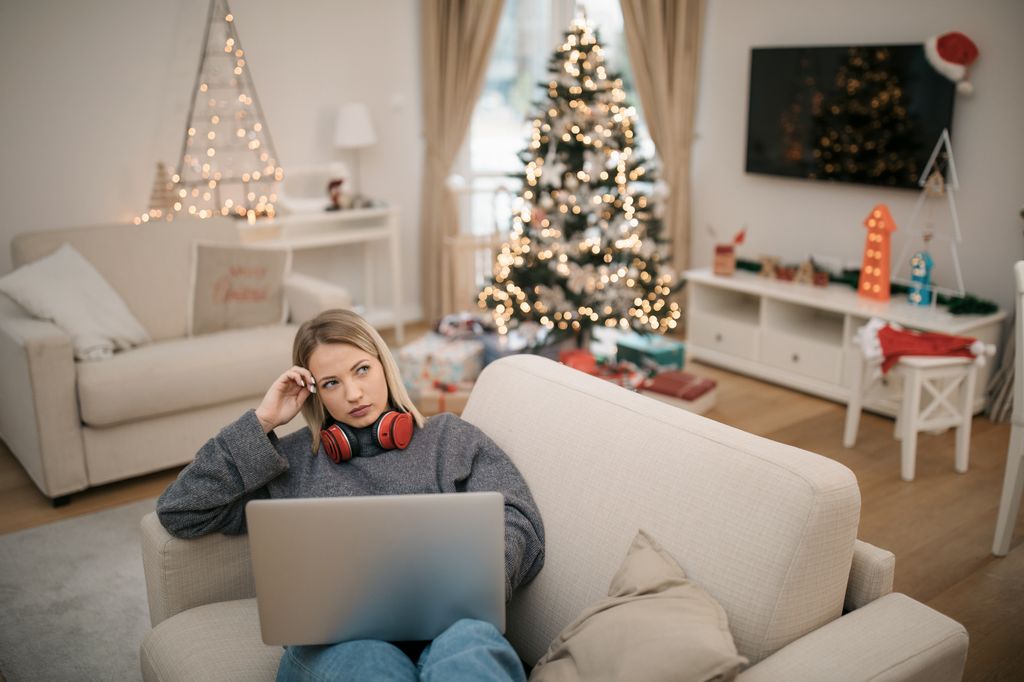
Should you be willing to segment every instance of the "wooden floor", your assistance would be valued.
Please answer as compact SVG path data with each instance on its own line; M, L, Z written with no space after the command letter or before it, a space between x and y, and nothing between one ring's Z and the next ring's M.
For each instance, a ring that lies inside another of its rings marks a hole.
M821 454L845 464L856 473L863 498L859 537L896 554L895 590L908 594L964 624L971 636L965 680L1024 680L1024 518L1018 520L1010 554L1002 559L990 555L1010 428L978 416L974 421L969 472L957 475L953 468L953 433L920 436L916 480L907 484L899 478L899 445L892 437L893 421L868 414L863 415L857 446L847 450L840 445L845 410L841 405L714 368L694 365L691 369L719 380L717 407L706 416L738 428ZM10 453L0 442L0 535L155 496L178 474L176 469L75 494L70 505L55 510L38 491Z

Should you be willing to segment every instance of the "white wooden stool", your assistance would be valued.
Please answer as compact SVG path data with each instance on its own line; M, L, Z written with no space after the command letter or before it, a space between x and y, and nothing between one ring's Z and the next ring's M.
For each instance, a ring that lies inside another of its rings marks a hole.
M962 473L967 471L977 365L972 357L903 356L892 369L903 378L902 400L895 424L894 435L901 442L901 479L912 482L915 474L917 435L920 431L942 430L951 427L956 427L955 470ZM848 401L843 443L848 448L855 444L864 397L878 377L878 365L865 362L862 357L859 370L854 373L854 381Z

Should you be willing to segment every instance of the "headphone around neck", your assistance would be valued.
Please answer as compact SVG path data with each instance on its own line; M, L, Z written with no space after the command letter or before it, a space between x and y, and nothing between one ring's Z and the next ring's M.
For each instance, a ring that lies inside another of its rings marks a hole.
M386 450L398 449L403 451L408 445L414 432L414 422L412 414L390 410L383 413L370 428L374 443ZM360 455L361 447L354 428L336 421L321 431L321 441L328 457L337 464L349 461L352 457Z

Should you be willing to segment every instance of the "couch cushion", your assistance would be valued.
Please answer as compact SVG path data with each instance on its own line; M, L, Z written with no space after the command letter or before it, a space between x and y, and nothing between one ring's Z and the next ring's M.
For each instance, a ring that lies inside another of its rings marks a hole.
M170 223L160 222L141 225L119 224L28 232L16 235L11 242L11 257L15 267L37 260L57 250L63 243L68 243L88 261L121 297L131 312L155 341L186 336L192 260L194 240L199 239L227 242L239 242L238 232L233 220L225 218L202 220L180 219Z
M117 354L109 360L98 363L77 363L78 393L82 420L89 426L104 426L227 402L253 396L262 396L277 377L290 366L292 344L297 327L289 325L276 325L159 342Z
M22 266L0 279L0 290L15 300L36 318L52 321L71 337L76 360L102 360L111 358L115 349L123 350L150 341L148 334L127 308L124 302L90 263L68 244L64 244L53 253L41 259Z
M652 538L641 529L637 534L620 569L612 580L607 597L592 605L561 633L531 673L530 682L616 681L632 679L650 682L723 682L734 679L746 660L739 656L729 630L725 611L707 593L688 579L676 561Z
M284 290L285 276L290 268L291 252L286 249L270 248L202 242L196 242L193 266L189 335L196 335L282 323L288 318Z
M860 495L852 471L828 458L758 437L654 400L534 355L506 357L486 367L477 382L462 417L479 427L510 455L529 485L542 515L546 536L545 564L538 577L514 596L508 611L508 637L526 662L535 663L555 636L586 607L602 598L622 556L609 548L627 546L640 527L648 531L679 561L687 576L711 594L725 609L739 653L754 662L841 615L859 521ZM515 408L515 419L509 419L509 405Z
M275 679L283 649L278 646L266 646L261 638L256 599L246 599L205 605L188 610L162 622L147 634L141 646L140 654L143 677L147 682L173 679L182 682L207 682L214 679L220 682L252 682Z

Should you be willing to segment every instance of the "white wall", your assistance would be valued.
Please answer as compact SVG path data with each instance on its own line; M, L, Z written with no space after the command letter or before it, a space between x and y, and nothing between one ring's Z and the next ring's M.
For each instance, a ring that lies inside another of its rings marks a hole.
M9 239L23 231L129 220L147 207L157 160L177 164L209 6L206 0L64 0L0 2L0 179L0 275L11 270ZM351 159L332 147L335 108L342 102L364 101L374 115L379 144L361 153L362 191L402 207L403 302L418 305L418 215L422 153L421 134L418 13L417 0L366 2L359 0L233 0L230 4L269 129L284 170L320 161ZM352 265L351 288L360 295L362 253L336 254L341 268ZM376 291L383 301L389 301L389 277L380 271Z
M969 72L975 91L972 97L957 96L952 133L960 190L956 195L964 241L958 249L967 291L1011 309L1013 292L1012 263L1024 257L1020 211L1024 206L1024 42L1024 3L1017 0L770 0L709 0L704 33L694 155L692 265L710 265L713 243L706 226L712 225L722 237L730 237L743 225L749 226L746 244L738 250L741 257L780 255L785 262L800 262L812 254L826 254L859 265L864 239L863 219L875 203L887 202L897 223L906 226L917 198L917 192L746 174L744 168L750 48L754 46L838 45L923 42L927 37L953 30L963 31L979 46L980 56ZM894 259L904 243L899 232L894 237ZM948 256L935 260L949 278Z

